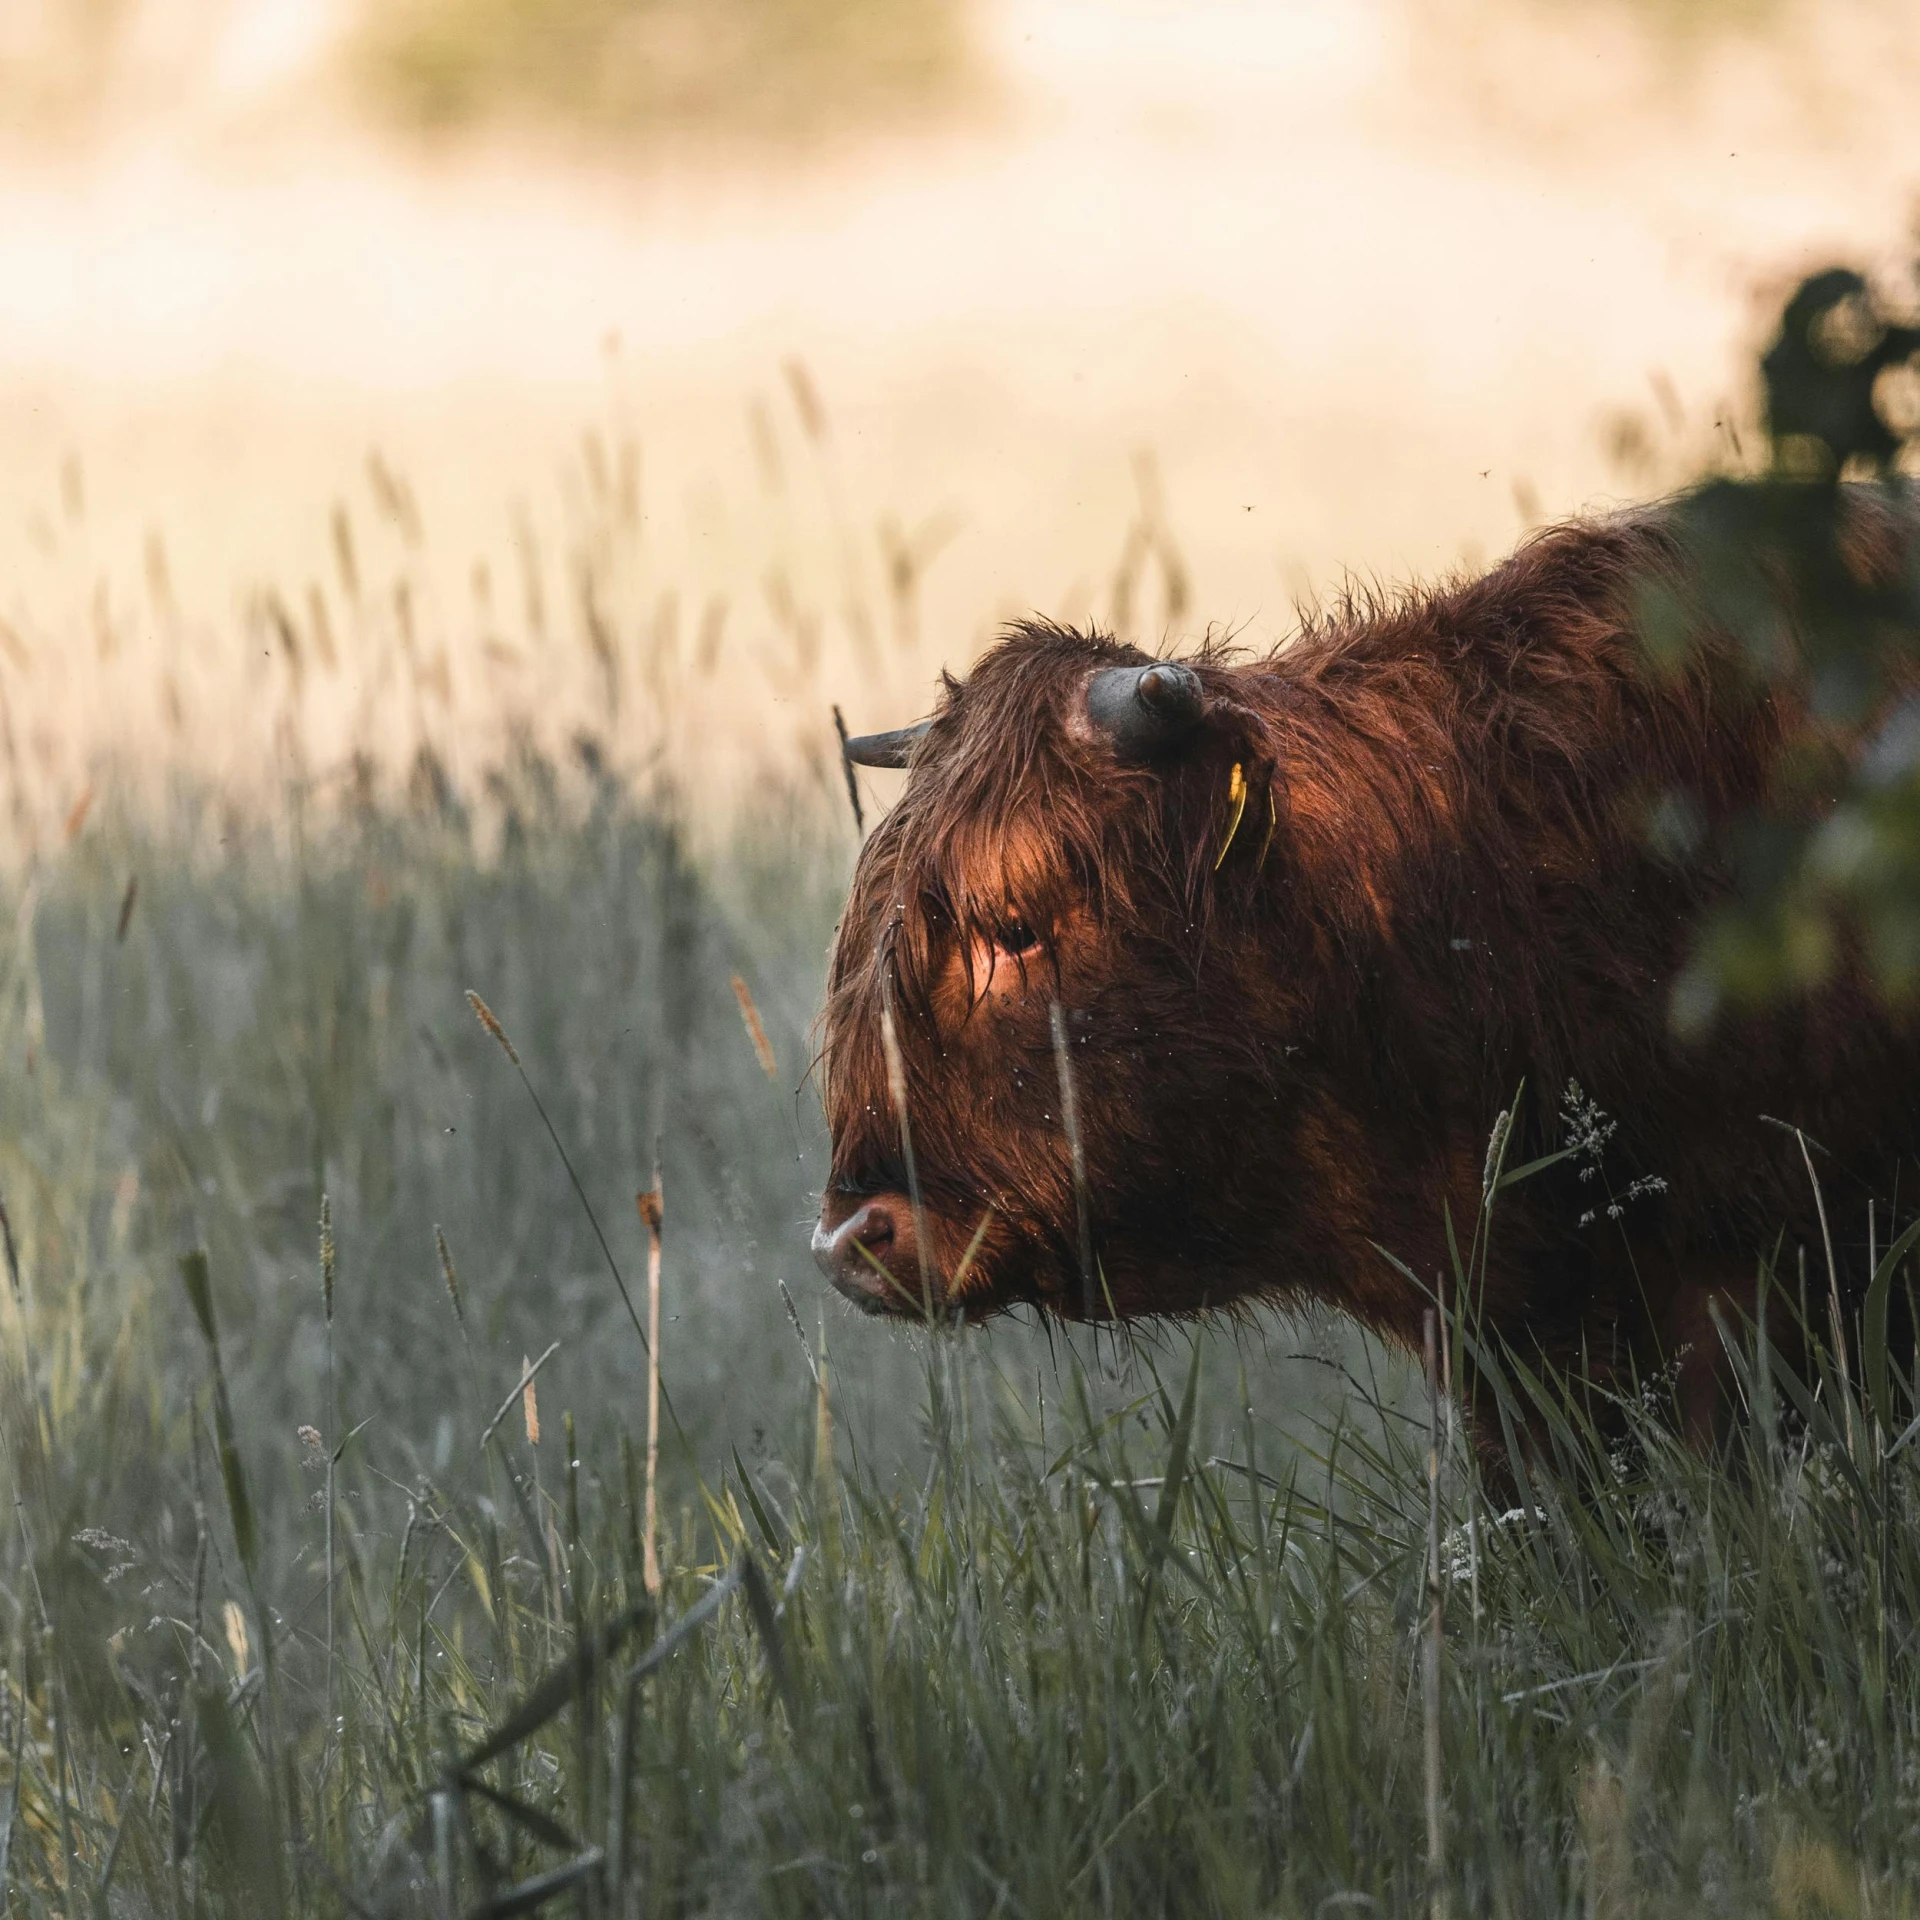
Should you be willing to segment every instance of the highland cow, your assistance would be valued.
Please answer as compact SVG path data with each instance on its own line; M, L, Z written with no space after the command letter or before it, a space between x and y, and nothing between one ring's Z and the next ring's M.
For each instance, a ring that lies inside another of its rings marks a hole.
M1488 1182L1490 1129L1507 1108L1504 1166L1565 1154L1499 1196L1478 1315L1510 1346L1609 1383L1673 1361L1696 1407L1714 1390L1716 1300L1753 1312L1757 1263L1785 1238L1808 1248L1823 1293L1829 1237L1843 1287L1858 1287L1868 1204L1920 1142L1920 1044L1844 959L1816 989L1684 1039L1670 1005L1702 914L1730 886L1726 830L1765 797L1780 748L1812 726L1792 698L1754 688L1707 632L1682 671L1656 672L1635 628L1651 582L1684 607L1689 568L1659 511L1545 533L1485 577L1391 604L1347 604L1260 660L1209 649L1181 662L1041 622L1015 626L920 726L849 743L851 759L907 769L905 788L863 848L832 956L821 1069L834 1153L814 1250L837 1289L872 1312L984 1317L1023 1301L1071 1318L1181 1315L1253 1301L1326 1302L1407 1347L1451 1269L1448 1228L1470 1234ZM1651 811L1674 793L1689 795L1696 845L1683 855L1648 833ZM1822 1238L1810 1153L1834 1230Z

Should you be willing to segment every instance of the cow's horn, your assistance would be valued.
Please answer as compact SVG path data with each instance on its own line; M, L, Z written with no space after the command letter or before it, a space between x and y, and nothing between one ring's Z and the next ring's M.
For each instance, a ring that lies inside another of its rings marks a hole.
M1205 706L1202 683L1192 668L1177 662L1158 662L1142 667L1115 667L1095 673L1087 686L1086 710L1089 723L1108 738L1122 757L1145 758L1174 749L1199 723Z
M907 766L913 749L932 724L929 719L912 726L875 734L850 738L845 741L844 753L847 760L856 764L876 768L899 769Z

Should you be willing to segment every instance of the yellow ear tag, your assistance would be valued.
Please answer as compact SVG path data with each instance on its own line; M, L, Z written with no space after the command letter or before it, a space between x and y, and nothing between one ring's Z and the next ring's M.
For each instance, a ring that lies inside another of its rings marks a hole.
M1232 768L1229 786L1229 801L1232 808L1232 816L1224 839L1214 864L1214 870L1218 870L1223 863L1232 845L1244 814L1247 792L1242 765L1236 761Z
M1277 826L1277 802L1271 781L1268 794L1269 800L1269 823L1263 839L1256 869L1257 873L1263 871Z

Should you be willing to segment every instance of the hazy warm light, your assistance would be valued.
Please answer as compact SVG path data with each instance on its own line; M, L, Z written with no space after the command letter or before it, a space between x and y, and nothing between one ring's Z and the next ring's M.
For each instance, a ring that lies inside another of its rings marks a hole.
M1533 521L1666 483L1737 416L1759 285L1832 253L1895 258L1920 180L1914 6L1756 9L1748 26L1674 33L1661 7L1532 8L1526 0L1000 1L974 21L989 83L927 125L788 149L635 145L600 157L484 138L415 155L357 119L339 61L348 16L315 0L148 0L104 85L122 105L103 130L13 143L0 165L1 615L15 639L0 675L57 807L103 743L190 758L243 783L272 767L272 721L292 696L265 648L236 640L268 587L304 622L315 591L348 624L328 520L346 502L380 606L400 576L445 694L414 707L341 667L307 674L297 716L319 757L433 731L456 762L518 712L560 727L596 715L596 673L567 584L591 546L620 598L604 609L637 674L671 628L677 710L763 747L816 742L831 699L862 725L910 718L935 667L963 661L1010 611L1110 618L1123 536L1155 489L1193 585L1173 624L1151 577L1124 598L1137 631L1177 641L1216 621L1278 639L1300 593L1495 557ZM639 526L603 526L581 436L638 446ZM555 644L531 646L515 570L515 506L540 543ZM376 447L413 489L424 539L382 521L364 467ZM925 571L912 610L890 605L885 554L920 530ZM169 737L156 688L170 650L190 724ZM1638 467L1609 455L1622 409L1644 416ZM802 365L825 410L811 428L786 363ZM622 719L637 754L657 726L637 701ZM704 678L694 635L717 618L724 636ZM157 553L178 615L155 605Z

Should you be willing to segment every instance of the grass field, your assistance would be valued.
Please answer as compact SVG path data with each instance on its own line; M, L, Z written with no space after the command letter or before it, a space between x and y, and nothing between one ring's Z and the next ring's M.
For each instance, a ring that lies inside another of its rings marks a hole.
M222 639L149 622L124 646L104 613L59 693L52 626L12 634L7 759L14 855L0 890L0 1192L6 1208L3 1441L14 1506L0 1551L0 1864L6 1912L37 1915L664 1913L1894 1915L1920 1908L1920 1459L1912 1390L1869 1327L1852 1375L1824 1362L1812 1391L1748 1358L1753 1422L1733 1462L1703 1462L1666 1439L1657 1381L1611 1452L1559 1389L1532 1386L1561 1442L1511 1510L1493 1514L1418 1372L1333 1326L1267 1320L1113 1340L1012 1322L988 1334L889 1333L831 1303L805 1254L825 1148L806 1069L825 946L855 847L837 775L788 753L721 806L661 743L685 729L646 580L619 599L591 562L509 648L574 647L568 730L475 732L478 692L409 626L404 583L341 582L327 622L307 595L250 603L221 713ZM170 675L182 690L164 754L35 757L40 724L115 696L118 738ZM658 1168L664 1204L658 1580L647 1578L646 1229L634 1201ZM221 733L276 743L243 791L193 775L194 748ZM1178 556L1142 559L1132 538L1113 593L1174 595ZM653 729L615 745L586 725L593 687ZM383 702L322 698L337 655ZM696 697L742 671L693 656ZM802 657L792 697L826 705Z

